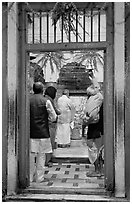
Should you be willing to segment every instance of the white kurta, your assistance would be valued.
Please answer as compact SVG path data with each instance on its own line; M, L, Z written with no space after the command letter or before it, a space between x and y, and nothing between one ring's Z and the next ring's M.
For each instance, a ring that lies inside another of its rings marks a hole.
M56 136L56 140L57 144L66 145L66 144L70 144L71 133L70 124L73 120L73 113L74 107L71 100L65 95L63 95L58 99L57 104L58 104L58 108L61 112L61 113L58 117L57 125Z

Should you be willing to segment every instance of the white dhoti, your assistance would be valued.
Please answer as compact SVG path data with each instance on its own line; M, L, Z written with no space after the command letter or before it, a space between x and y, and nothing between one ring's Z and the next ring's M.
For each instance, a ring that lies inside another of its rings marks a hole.
M70 123L66 123L64 124L58 123L57 125L56 136L56 140L54 140L58 143L56 144L63 144L61 145L70 144L70 142L71 138L70 140L71 134Z
M41 182L44 178L45 162L45 153L52 153L52 150L50 138L45 138L47 139L32 139L30 140L31 142L30 160L30 182L36 181L37 182Z
M71 133L70 124L73 120L74 118L74 107L71 100L65 95L62 95L58 100L57 105L58 103L58 109L59 109L61 113L62 114L58 115L57 125L56 134L56 140L55 140L57 144L61 146L65 146L66 144L66 146L70 144L71 137Z

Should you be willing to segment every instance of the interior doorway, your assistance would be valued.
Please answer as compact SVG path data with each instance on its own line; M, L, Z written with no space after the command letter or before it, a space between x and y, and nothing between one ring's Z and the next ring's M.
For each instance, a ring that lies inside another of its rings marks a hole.
M66 51L37 53L29 53L29 59L27 75L28 75L28 87L29 95L33 93L32 87L34 82L40 81L44 84L45 90L47 86L52 85L57 88L57 95L55 101L57 104L57 99L62 95L62 91L66 88L70 90L70 98L75 108L74 127L71 131L71 147L63 149L59 148L54 150L52 160L53 164L53 168L46 169L45 173L46 172L50 172L44 176L49 179L44 185L48 186L50 182L56 186L55 182L59 182L61 178L52 179L51 171L58 168L65 169L67 165L71 165L71 168L74 164L75 169L72 168L71 169L72 174L76 169L80 169L79 171L83 171L81 170L82 167L85 175L89 173L93 175L95 173L95 169L94 165L91 165L89 161L88 149L87 140L87 133L88 127L83 127L81 119L81 114L87 99L86 89L91 85L91 78L93 74L97 78L101 88L103 91L104 69L104 50L96 51L88 51L74 50L72 51ZM94 178L101 178L101 184L104 189L104 170L99 174L94 175ZM83 180L84 184L87 180L93 178L89 175ZM67 179L69 183L72 178L62 177L62 180ZM60 61L56 66L55 61L58 56ZM79 181L80 183L81 173L78 178L78 185L80 186ZM29 184L34 186L36 189L36 184ZM97 179L97 183L95 182L98 186L98 179ZM103 141L102 136L101 137L101 141ZM92 179L90 183L93 183ZM52 66L50 65L52 61ZM61 162L63 164L61 167ZM66 189L70 188L70 186ZM63 183L66 184L66 182Z

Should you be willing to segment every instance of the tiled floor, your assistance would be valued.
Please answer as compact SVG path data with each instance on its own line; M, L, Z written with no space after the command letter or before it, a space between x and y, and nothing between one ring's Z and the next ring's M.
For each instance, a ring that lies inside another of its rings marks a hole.
M51 187L56 189L62 187L60 188L69 189L90 189L94 188L95 189L99 189L104 187L104 176L99 174L95 174L94 167L93 165L87 164L75 164L68 163L70 164L61 163L63 164L55 163L54 162L53 166L45 169L44 178L45 178L44 181L38 184L34 183L31 184L32 188L34 186L41 188L47 188Z
M52 167L47 167L45 168L44 177L45 178L42 182L38 184L34 182L35 183L31 183L30 188L35 189L41 189L45 190L49 192L52 190L54 192L58 190L58 192L63 191L77 191L79 192L83 190L86 191L90 189L94 191L95 189L97 190L104 189L104 176L99 174L96 174L94 165L89 164L88 161L88 149L85 138L80 139L82 140L75 140L71 141L71 147L65 148L57 148L54 152L54 157L57 161L53 163ZM71 162L72 159L75 159L76 162ZM67 160L68 157L68 162Z

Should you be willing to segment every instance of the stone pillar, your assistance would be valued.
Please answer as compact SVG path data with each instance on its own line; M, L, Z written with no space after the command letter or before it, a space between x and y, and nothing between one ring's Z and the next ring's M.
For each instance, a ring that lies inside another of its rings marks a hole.
M17 36L18 29L17 18L17 3L8 3L8 14L8 37L7 35L8 40L7 47L8 47L7 56L7 64L8 62L7 69L7 76L8 96L8 149L7 168L8 172L7 173L7 194L14 194L16 190L17 184L17 140L18 142L17 133L17 75L18 63Z
M115 65L114 63L115 81L115 196L118 197L124 197L125 195L125 167L124 138L124 97L125 77L125 71L124 73L125 67L124 68L125 62L125 37L124 30L125 20L124 16L125 12L124 7L124 2L116 2L118 3L114 3L114 57Z
M7 93L7 11L6 13L7 7L7 2L3 2L5 3L2 3L2 196L6 195L7 187L7 141L8 131L7 133L8 125L8 110Z

